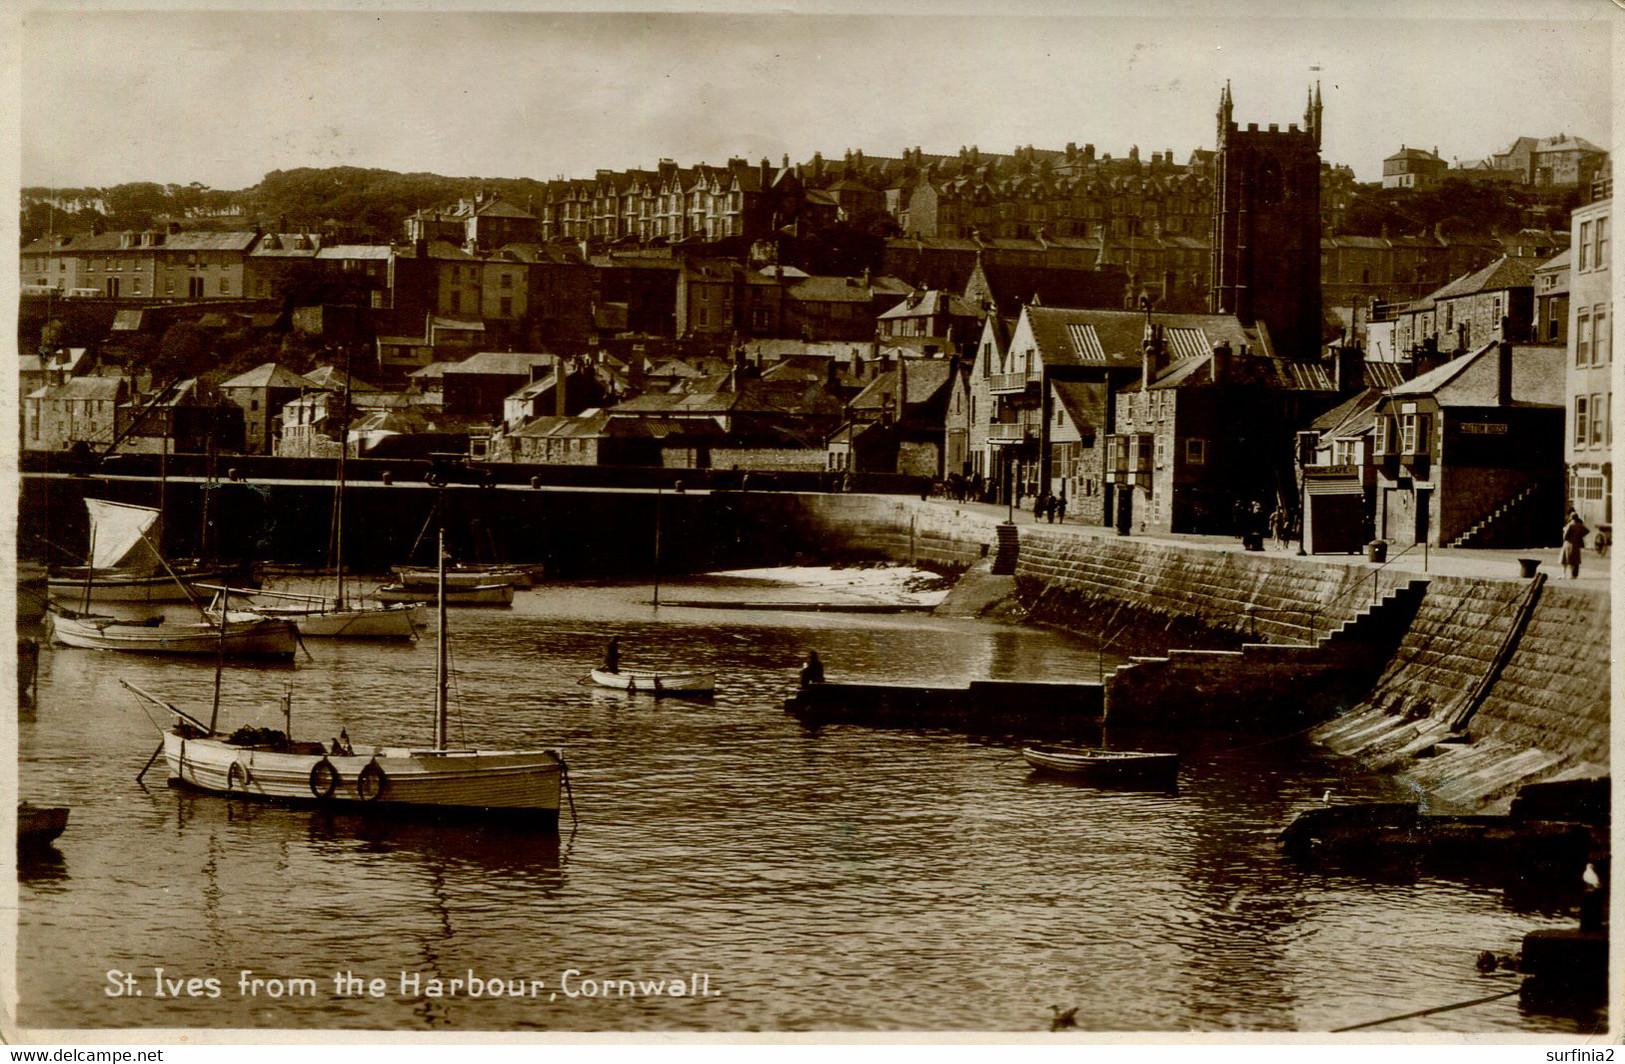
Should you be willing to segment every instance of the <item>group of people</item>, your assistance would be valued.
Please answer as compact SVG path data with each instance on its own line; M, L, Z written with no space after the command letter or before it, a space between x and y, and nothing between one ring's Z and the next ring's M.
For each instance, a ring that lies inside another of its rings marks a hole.
M1045 521L1052 523L1064 520L1067 502L1064 490L1058 497L1046 491L1038 495L1034 501L1034 515L1035 521Z

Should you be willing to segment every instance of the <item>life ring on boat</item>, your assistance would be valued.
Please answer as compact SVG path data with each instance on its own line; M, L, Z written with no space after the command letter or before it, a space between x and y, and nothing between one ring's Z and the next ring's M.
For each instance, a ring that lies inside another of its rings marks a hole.
M315 797L323 800L331 798L340 782L339 773L330 761L324 757L313 766L309 775L309 787Z
M226 788L228 792L246 792L251 779L251 773L247 766L240 761L234 761L229 767L227 775Z
M364 802L375 802L380 798L387 784L388 780L383 768L374 760L370 760L360 771L356 780L356 789L358 797Z

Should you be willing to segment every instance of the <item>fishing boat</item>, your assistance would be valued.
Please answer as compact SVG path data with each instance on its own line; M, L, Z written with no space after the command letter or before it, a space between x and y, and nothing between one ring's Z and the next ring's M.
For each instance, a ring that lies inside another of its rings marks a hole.
M48 590L52 599L78 601L87 606L91 602L184 602L190 600L189 584L201 581L226 582L233 574L232 567L166 564L161 560L151 535L161 516L159 509L86 497L91 550L88 565L53 568L48 579Z
M1033 769L1099 784L1132 784L1170 786L1176 782L1180 759L1176 753L1163 753L1096 749L1069 751L1024 748L1021 755Z
M543 829L557 830L561 791L567 787L565 762L559 749L504 751L447 747L447 623L442 604L437 645L434 741L432 746L350 744L343 735L331 745L293 739L291 696L283 698L285 730L242 728L228 735L217 730L218 701L207 724L126 680L120 682L141 699L171 714L175 722L164 734L159 753L166 759L171 779L185 786L232 797L269 799L365 812L454 812L516 817Z
M715 673L708 671L625 669L611 671L601 668L591 670L591 680L598 686L657 696L707 698L715 693Z
M36 806L26 801L18 803L17 818L17 842L20 850L46 847L63 833L68 822L69 812L68 807L46 807Z
M423 625L421 604L412 603L372 603L348 602L299 593L228 588L216 585L195 585L218 596L208 610L211 617L218 617L222 596L228 593L234 599L241 599L256 615L293 622L302 638L412 640Z
M225 621L171 622L161 616L142 620L131 620L54 608L46 616L47 632L54 643L75 648L169 655L217 655L234 658L246 657L292 659L298 647L299 633L293 622L233 610Z
M466 588L506 583L518 589L529 589L540 576L542 566L508 565L483 566L462 564L448 567L446 577L448 588ZM436 571L408 566L395 566L391 571L397 583L407 587L434 589L436 578Z
M511 606L514 598L514 585L507 583L459 587L448 585L444 590L444 599L447 606L489 606L494 607ZM435 602L439 596L434 589L399 583L380 586L375 593L376 600L386 604Z

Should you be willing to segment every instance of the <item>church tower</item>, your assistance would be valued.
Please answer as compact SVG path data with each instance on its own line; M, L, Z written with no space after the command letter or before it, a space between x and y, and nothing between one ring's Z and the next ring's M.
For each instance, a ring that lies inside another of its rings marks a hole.
M1303 359L1318 357L1321 322L1320 265L1320 149L1322 107L1317 84L1310 92L1302 131L1295 123L1282 132L1275 123L1261 131L1255 122L1242 129L1233 121L1233 101L1227 81L1218 108L1212 244L1212 287L1208 303L1214 313L1234 314L1245 323L1263 320L1278 355Z

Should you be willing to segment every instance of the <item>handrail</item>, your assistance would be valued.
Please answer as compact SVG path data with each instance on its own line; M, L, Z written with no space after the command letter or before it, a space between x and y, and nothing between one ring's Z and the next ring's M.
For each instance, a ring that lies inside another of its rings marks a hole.
M1294 627L1307 627L1307 643L1313 646L1318 628L1317 620L1321 613L1332 614L1335 608L1356 591L1363 591L1363 579L1327 603L1308 607L1263 608L1246 605L1241 612L1250 618L1259 614L1283 613L1288 614L1305 613L1309 618L1307 626L1292 625ZM1372 569L1371 604L1376 605L1379 600L1380 572L1420 546L1426 550L1426 542L1411 544Z

